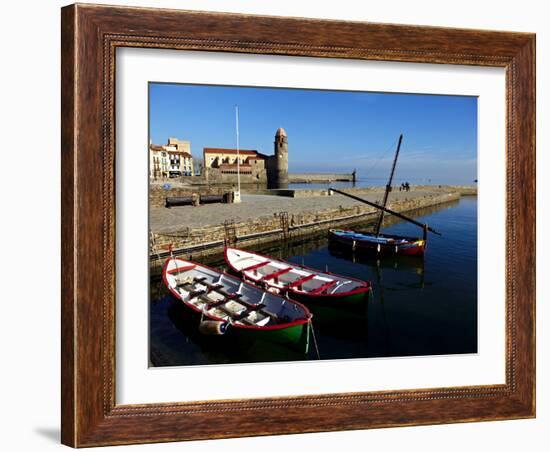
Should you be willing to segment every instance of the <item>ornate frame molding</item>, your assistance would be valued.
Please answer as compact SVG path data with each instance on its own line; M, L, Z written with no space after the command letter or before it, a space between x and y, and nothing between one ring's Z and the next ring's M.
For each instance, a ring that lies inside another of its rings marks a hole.
M84 5L77 4L62 8L62 421L62 442L73 447L321 431L534 417L535 405L535 36L530 34L256 16ZM506 283L506 384L498 385L254 399L120 406L115 404L115 168L115 68L117 47L140 47L413 62L506 67L507 142ZM259 426L256 421L258 414L268 421ZM285 31L274 35L273 29Z

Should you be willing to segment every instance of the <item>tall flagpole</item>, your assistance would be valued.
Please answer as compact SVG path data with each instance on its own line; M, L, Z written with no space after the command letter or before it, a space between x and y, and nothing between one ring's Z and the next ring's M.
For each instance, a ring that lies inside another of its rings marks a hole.
M234 202L238 203L241 201L240 190L240 162L239 129L239 120L238 105L235 105L236 123L236 130L237 152L237 190L234 197Z

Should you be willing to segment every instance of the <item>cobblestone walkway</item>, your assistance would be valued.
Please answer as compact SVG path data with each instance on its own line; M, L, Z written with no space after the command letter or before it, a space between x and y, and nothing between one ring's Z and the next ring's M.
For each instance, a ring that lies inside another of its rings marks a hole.
M225 220L233 220L237 223L262 217L269 216L285 211L291 214L315 211L360 205L357 201L352 200L341 195L311 197L307 198L294 198L279 196L244 194L240 204L210 204L197 207L187 206L168 208L150 208L150 226L153 232L171 232L188 227L193 228L202 226L223 224ZM394 191L390 195L389 202L415 198L437 194L443 191L435 189L431 190L424 189L407 192ZM383 195L383 189L357 195L373 202L381 202Z

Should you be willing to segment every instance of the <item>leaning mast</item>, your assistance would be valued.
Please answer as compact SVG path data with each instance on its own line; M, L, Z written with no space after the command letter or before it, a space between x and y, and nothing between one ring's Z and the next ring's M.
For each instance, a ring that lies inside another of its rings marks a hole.
M392 166L388 183L386 186L385 192L382 205L384 209L386 208L389 194L391 190L393 178L400 149L403 137L403 135L401 134L398 141L397 147ZM376 224L375 233L378 237L380 233L380 229L384 218L385 211L381 210L377 225Z

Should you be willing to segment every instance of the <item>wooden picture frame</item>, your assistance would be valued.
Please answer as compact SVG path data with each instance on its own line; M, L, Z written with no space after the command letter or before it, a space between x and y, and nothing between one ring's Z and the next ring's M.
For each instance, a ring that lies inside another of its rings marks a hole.
M75 447L344 430L396 426L526 418L535 417L535 38L533 34L228 14L76 4L62 8L62 398L62 443ZM503 67L506 71L506 373L506 383L500 385L461 387L200 402L180 402L121 406L115 404L115 133L115 51L120 46L209 51Z

